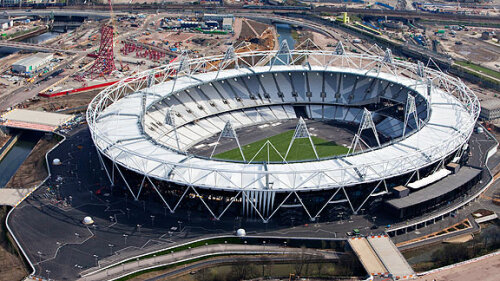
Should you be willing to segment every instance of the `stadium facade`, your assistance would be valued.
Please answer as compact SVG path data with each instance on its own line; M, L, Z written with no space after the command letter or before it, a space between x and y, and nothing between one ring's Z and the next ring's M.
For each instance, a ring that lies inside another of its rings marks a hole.
M241 216L259 218L265 223L274 217L303 217L314 220L320 217L334 217L341 213L358 213L362 210L369 210L387 198L392 187L406 184L433 173L451 161L462 162L467 156L467 144L480 111L479 102L470 89L459 79L419 63L395 60L389 49L377 55L347 53L340 43L334 51L314 50L290 50L285 42L275 51L236 52L230 47L225 55L195 58L182 55L173 63L126 78L99 93L88 106L87 119L92 137L111 184L122 184L135 199L146 196L155 198L171 211L206 208L207 214L216 219L226 216ZM343 156L297 161L262 162L223 160L200 156L187 151L213 135L237 139L236 129L259 124L299 118L338 122L354 129L356 142L363 142L368 149L354 151ZM377 144L371 147L364 140L375 137Z

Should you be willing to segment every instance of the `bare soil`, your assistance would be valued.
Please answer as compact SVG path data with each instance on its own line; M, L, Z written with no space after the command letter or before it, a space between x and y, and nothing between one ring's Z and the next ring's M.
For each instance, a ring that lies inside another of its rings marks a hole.
M16 246L14 246L13 241L8 232L5 225L5 220L8 210L7 206L2 206L0 209L0 220L2 223L0 230L0 280L22 280L28 275L28 271L27 267L18 250Z
M2 133L0 133L0 148L2 148L7 142L11 137L10 135L2 135Z
M41 98L37 100L26 102L19 106L20 108L24 108L32 110L37 110L54 111L61 110L70 109L87 106L90 102L100 90L92 91L64 96L48 98ZM86 111L86 108L83 108L82 111Z
M498 280L498 275L500 272L500 255L496 255L482 260L462 265L445 270L434 273L417 278L417 280L438 280L442 281L461 280L476 280L489 281Z

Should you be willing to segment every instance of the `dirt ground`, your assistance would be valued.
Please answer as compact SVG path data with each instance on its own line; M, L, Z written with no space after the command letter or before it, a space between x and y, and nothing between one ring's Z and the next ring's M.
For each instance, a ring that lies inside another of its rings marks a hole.
M455 45L451 48L455 53L470 61L477 62L490 62L497 61L498 63L499 56L497 52L484 48L473 42L469 43L464 43L461 45Z
M100 90L92 91L65 96L48 98L40 98L23 104L20 107L32 110L39 110L52 111L83 107L87 106L90 102ZM82 111L86 111L86 108L83 108Z
M32 151L28 157L19 168L15 175L14 175L6 185L5 188L29 188L34 187L42 181L47 175L47 170L45 166L45 155L58 141L54 138L47 140L42 138L37 144Z
M498 276L500 273L500 255L496 255L479 261L459 266L431 274L420 277L417 280L425 281L430 280L448 281L461 280L472 280L491 281L498 280Z
M3 205L0 209L0 221L2 222L0 230L0 280L23 280L28 274L26 267L17 249L18 248L13 247L9 240L7 230L5 226L5 218L9 209Z
M9 140L11 136L9 135L2 135L2 133L0 133L0 148L4 146L7 141Z

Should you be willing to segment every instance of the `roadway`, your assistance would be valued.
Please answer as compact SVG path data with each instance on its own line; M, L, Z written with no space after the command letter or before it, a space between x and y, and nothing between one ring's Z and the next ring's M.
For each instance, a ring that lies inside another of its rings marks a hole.
M18 49L23 50L37 51L44 52L54 52L69 53L73 54L78 52L80 51L61 49L52 46L39 44L27 43L23 42L7 41L0 41L0 47L6 47Z
M111 280L125 276L138 271L168 265L179 263L181 261L216 255L229 255L250 254L257 255L261 254L268 255L298 255L305 254L325 260L339 260L339 253L330 251L274 246L269 246L238 244L215 244L198 247L186 250L158 256L120 264L107 268L93 268L82 273L82 277L78 280L85 280L89 281L98 280ZM184 270L178 270L169 274L178 274Z
M500 24L500 17L496 17L480 15L451 14L437 13L429 13L420 11L408 10L365 9L341 7L325 7L327 6L316 7L311 10L290 10L281 8L278 6L273 9L254 9L244 8L240 5L226 5L219 7L202 6L198 5L176 4L169 3L168 5L156 4L147 4L143 5L137 4L132 5L124 4L113 4L115 15L119 16L121 12L137 12L156 11L157 9L175 11L198 11L202 10L210 12L225 12L229 13L242 12L251 12L260 14L265 13L306 13L318 15L323 12L334 13L346 12L361 15L394 18L407 19L411 20L418 19L460 21L466 22L491 23ZM53 14L55 16L71 16L88 17L96 19L103 19L109 17L109 6L107 5L75 5L52 9L14 10L16 8L8 8L8 14L12 16L49 16Z

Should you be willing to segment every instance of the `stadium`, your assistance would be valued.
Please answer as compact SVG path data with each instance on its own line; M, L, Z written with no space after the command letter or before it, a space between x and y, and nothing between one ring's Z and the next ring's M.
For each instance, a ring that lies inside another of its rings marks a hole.
M317 50L289 50L285 40L278 50L239 52L230 47L224 55L195 58L183 54L170 64L128 77L104 90L93 99L87 110L87 119L94 144L112 186L120 186L136 200L147 198L162 204L167 212L196 211L216 220L226 217L247 217L267 222L274 218L292 218L314 221L320 217L328 219L347 213L371 212L389 199L393 188L434 174L450 162L465 163L468 154L467 145L480 111L479 102L470 89L460 80L423 64L396 60L389 49L377 55L347 53L340 43L333 51Z

